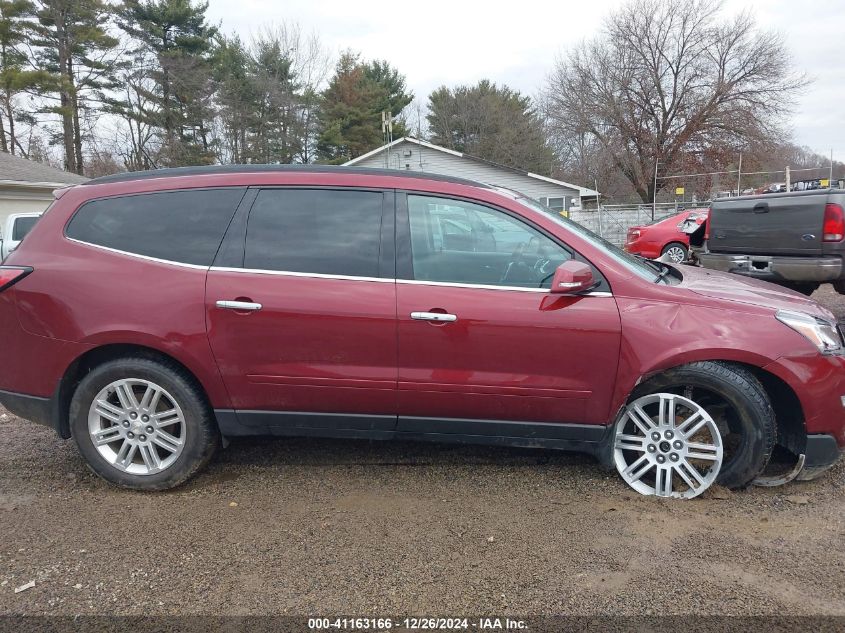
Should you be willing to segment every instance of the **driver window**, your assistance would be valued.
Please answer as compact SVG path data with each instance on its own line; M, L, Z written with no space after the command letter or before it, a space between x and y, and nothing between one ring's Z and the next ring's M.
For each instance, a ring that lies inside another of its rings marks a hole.
M408 195L408 202L414 275L415 280L534 288L549 288L554 271L562 263L572 257L570 253L541 233L507 214L490 208L464 201L437 197Z

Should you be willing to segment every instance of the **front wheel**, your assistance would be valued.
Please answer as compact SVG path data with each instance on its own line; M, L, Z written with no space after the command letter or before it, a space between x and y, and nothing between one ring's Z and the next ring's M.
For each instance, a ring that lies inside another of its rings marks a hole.
M767 394L754 375L740 366L709 361L694 363L669 370L645 382L636 389L615 426L613 437L613 460L622 478L640 493L667 497L686 498L697 496L715 482L733 489L748 486L767 466L776 438L776 420Z
M175 487L188 480L211 459L219 443L219 434L211 411L191 377L177 365L144 358L125 358L104 363L87 374L77 387L70 405L71 433L88 465L99 476L119 486L141 490L161 490Z

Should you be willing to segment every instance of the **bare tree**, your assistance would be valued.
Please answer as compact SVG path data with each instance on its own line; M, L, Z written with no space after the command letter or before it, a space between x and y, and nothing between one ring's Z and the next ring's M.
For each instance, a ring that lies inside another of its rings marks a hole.
M544 112L561 145L592 143L610 164L624 175L642 201L651 201L655 195L654 180L656 162L661 173L684 169L717 169L734 160L738 152L750 144L784 137L782 125L797 92L807 81L792 69L790 56L780 36L759 31L752 16L747 12L728 19L722 15L722 3L715 0L633 0L608 17L603 34L580 45L557 62L544 90ZM658 179L657 192L665 185Z

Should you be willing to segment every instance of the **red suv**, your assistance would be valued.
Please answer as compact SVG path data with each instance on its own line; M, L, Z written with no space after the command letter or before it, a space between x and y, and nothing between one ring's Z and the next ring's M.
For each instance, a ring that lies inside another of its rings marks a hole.
M626 241L623 247L625 251L645 257L655 259L665 255L673 263L682 263L688 259L689 251L689 235L681 230L682 225L688 220L692 220L700 225L707 219L708 209L690 209L655 222L651 224L630 227L627 232Z
M435 441L571 449L591 453L615 467L632 487L644 494L692 498L716 481L730 487L748 486L766 467L776 442L796 456L796 474L809 479L834 463L845 441L845 362L842 338L832 315L807 298L782 288L729 274L640 260L518 194L458 179L389 171L313 167L293 168L246 166L178 169L104 177L57 192L57 200L0 270L0 401L12 412L54 428L62 438L73 438L92 470L115 484L136 489L166 489L186 481L208 462L224 438L254 434Z

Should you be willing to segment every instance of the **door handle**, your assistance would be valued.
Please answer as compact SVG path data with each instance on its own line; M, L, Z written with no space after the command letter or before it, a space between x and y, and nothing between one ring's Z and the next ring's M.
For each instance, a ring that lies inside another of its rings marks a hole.
M258 303L244 301L224 300L219 300L215 303L217 307L223 309L229 309L237 311L257 311L262 309L262 304Z
M410 317L414 320L418 320L440 322L453 322L457 321L457 316L453 314L434 312L411 312Z

